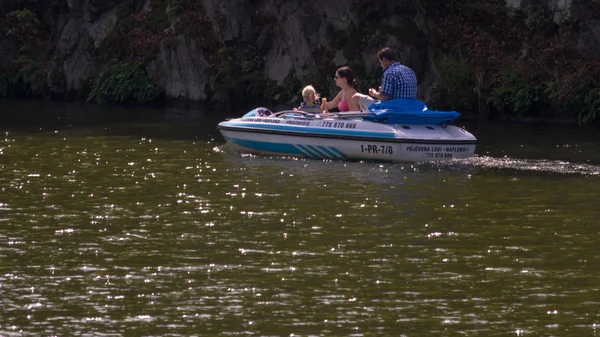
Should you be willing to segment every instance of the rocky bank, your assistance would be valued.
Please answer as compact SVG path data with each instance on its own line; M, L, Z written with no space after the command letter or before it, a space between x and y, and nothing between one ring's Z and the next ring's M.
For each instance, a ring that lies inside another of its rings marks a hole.
M348 65L355 70L361 91L377 86L381 75L376 58L376 51L385 45L396 51L401 61L415 69L419 80L419 97L431 103L465 95L466 103L454 104L456 108L501 112L486 95L506 80L502 75L519 63L527 67L544 53L572 53L563 67L594 63L600 56L600 2L596 0L534 0L478 1L404 0L389 2L358 0L316 0L296 1L272 0L61 0L0 0L0 95L41 96L58 99L85 99L99 82L93 79L103 78L117 88L124 83L112 82L111 66L121 62L141 71L131 86L143 88L155 86L158 94L146 94L149 102L158 97L189 103L202 102L225 105L284 104L298 100L301 86L311 83L326 95L336 93L331 77L339 66ZM94 96L110 99L116 93L105 87ZM545 70L557 79L562 78L559 64ZM457 69L456 63L465 67L459 74L447 75L448 69ZM461 86L469 87L476 94L454 92ZM448 81L466 82L452 85Z

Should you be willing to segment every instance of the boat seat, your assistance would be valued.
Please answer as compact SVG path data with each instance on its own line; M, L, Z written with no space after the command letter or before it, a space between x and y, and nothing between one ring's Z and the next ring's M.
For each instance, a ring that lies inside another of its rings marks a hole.
M244 117L264 117L269 116L273 114L269 109L263 107L259 107L250 111L243 116Z
M387 101L380 101L373 103L369 106L369 114L366 119L377 122L392 124L428 124L433 125L450 124L461 115L457 112L453 111L435 111L429 110L425 104L416 99L401 98Z

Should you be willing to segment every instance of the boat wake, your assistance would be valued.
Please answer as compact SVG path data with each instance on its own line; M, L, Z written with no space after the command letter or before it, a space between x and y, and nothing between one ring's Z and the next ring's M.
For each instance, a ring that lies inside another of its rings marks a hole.
M600 176L600 165L596 165L556 160L536 159L525 159L505 157L499 158L487 156L476 156L471 158L455 160L414 163L405 163L391 164L407 168L408 166L415 171L423 171L432 168L438 170L477 172L517 173L519 172L538 173L545 173L567 175L575 175ZM315 160L292 157L279 157L251 154L228 148L224 145L215 147L212 151L223 153L229 153L242 158L249 158L279 160L284 162L295 161L307 161L316 163L320 160ZM380 163L360 162L364 164L380 166ZM331 162L336 162L336 160L328 160Z
M441 169L442 167L460 169L482 169L486 171L513 172L554 173L568 175L589 175L591 176L600 175L600 166L596 165L577 163L555 160L533 159L521 159L506 157L498 158L485 156L481 156L455 161L427 163L425 165L433 165Z

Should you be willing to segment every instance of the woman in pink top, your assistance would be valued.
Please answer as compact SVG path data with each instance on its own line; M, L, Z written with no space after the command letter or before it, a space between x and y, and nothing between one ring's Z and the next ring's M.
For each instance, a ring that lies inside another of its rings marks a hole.
M354 86L355 82L353 71L348 67L345 66L338 69L334 77L337 86L341 88L341 90L333 100L329 101L324 105L322 107L325 114L329 110L337 107L340 112L351 111L360 111L359 106L351 99L357 92Z

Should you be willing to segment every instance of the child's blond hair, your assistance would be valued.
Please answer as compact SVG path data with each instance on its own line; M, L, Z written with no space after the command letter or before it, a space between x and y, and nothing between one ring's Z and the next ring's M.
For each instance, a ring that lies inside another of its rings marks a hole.
M312 96L313 98L313 100L318 100L319 96L319 95L316 91L312 85L309 85L305 87L304 88L302 91L302 95L303 97L307 97Z

